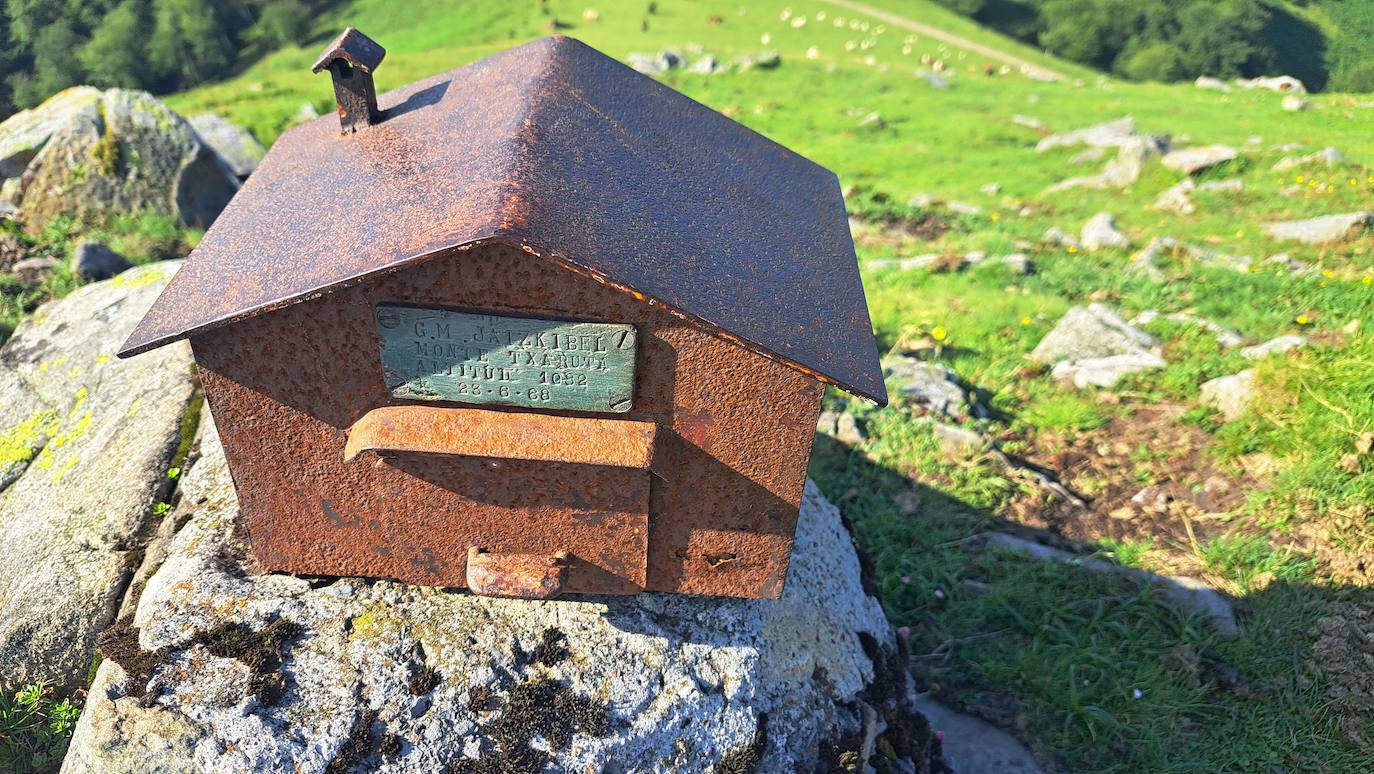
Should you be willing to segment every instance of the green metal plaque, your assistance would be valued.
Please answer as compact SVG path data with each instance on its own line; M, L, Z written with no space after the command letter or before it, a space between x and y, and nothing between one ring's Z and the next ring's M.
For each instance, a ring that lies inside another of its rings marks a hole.
M378 304L374 310L381 343L381 361L387 387L397 398L600 412L627 412L632 407L637 341L633 325L558 321L457 312L439 308Z

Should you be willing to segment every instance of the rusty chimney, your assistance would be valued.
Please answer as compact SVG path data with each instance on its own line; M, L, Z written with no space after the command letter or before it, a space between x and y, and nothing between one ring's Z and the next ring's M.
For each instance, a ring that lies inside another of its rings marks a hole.
M383 60L386 52L380 45L353 27L348 27L326 47L311 69L316 74L327 67L331 72L341 130L347 134L381 121L372 72Z

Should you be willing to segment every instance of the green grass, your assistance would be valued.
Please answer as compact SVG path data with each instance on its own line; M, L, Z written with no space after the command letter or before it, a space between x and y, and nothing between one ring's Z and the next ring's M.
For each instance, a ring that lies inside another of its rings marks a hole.
M0 691L0 769L17 774L25 774L54 771L59 767L66 750L68 740L81 710L80 705L67 698L55 698L52 691L44 685L34 684L12 691Z

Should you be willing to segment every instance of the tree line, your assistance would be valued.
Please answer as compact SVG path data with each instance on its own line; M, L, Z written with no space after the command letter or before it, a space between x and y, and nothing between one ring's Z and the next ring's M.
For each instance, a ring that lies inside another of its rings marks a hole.
M1347 91L1374 91L1374 3L1364 0L1089 0L937 0L951 9L1063 58L1132 80L1181 81L1204 75L1226 78L1282 74L1298 76L1311 88ZM1331 36L1322 28L1340 30Z
M310 0L32 0L4 0L4 11L0 20L0 70L0 116L37 104L62 88L82 83L105 87L141 88L157 93L168 93L230 75L237 66L288 42L300 42L313 10Z

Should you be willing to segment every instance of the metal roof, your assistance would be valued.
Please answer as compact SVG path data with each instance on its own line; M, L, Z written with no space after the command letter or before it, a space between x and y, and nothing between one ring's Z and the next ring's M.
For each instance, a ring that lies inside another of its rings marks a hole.
M383 122L351 135L340 134L335 117L325 116L285 132L211 228L119 352L123 358L261 313L313 298L375 274L393 271L442 251L488 241L504 242L664 305L735 342L862 396L886 403L886 393L838 180L833 173L574 39L555 35L382 95Z
M382 61L386 52L379 44L353 27L348 27L326 47L313 66L311 71L317 73L339 58L366 72L372 72Z

